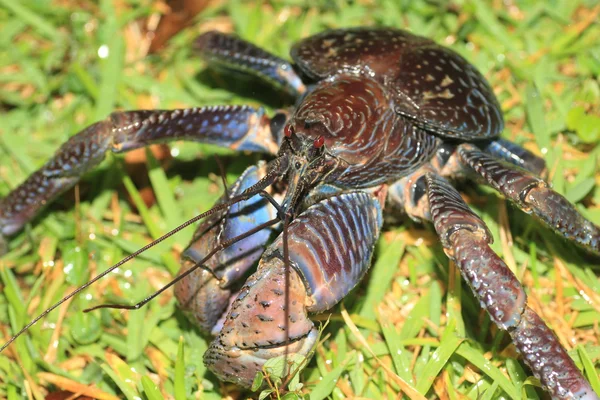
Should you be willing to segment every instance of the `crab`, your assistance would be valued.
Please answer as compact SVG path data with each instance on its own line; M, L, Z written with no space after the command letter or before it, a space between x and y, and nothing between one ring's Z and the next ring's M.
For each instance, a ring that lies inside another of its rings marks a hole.
M358 284L369 268L386 209L402 210L415 221L431 223L448 257L453 260L492 321L508 334L543 387L555 398L599 399L549 327L528 304L524 288L505 263L490 247L493 237L483 220L472 211L451 182L457 179L469 179L489 185L516 205L586 251L600 255L600 230L543 180L545 161L522 147L499 137L504 125L500 106L485 78L462 56L423 37L394 28L351 28L326 31L302 40L291 49L292 64L233 35L210 31L197 38L196 51L215 66L254 75L298 99L293 107L268 115L263 108L224 105L174 110L146 110L115 112L107 119L91 125L67 141L46 164L0 201L0 233L7 237L21 230L43 207L73 185L111 151L118 153L169 140L194 140L239 150L271 154L272 160L249 167L208 212L182 256L181 274L172 283L181 308L203 331L215 337L203 361L221 379L248 388L267 361L279 356L310 355L319 335L308 315L329 311ZM245 280L258 260L258 270ZM143 303L118 308L139 308Z

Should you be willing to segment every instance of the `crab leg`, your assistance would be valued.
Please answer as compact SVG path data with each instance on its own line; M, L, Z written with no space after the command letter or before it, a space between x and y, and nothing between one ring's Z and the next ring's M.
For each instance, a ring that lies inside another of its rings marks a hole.
M493 240L484 222L472 212L456 190L444 178L428 172L425 176L431 219L437 233L448 256L455 261L463 276L484 308L488 311L492 320L502 329L508 331L517 348L523 356L525 361L546 390L556 399L599 399L553 333L542 320L527 304L527 297L521 284L504 262L493 251L488 245Z
M600 255L600 228L583 217L568 200L553 190L541 179L521 169L499 161L471 145L463 144L457 148L461 163L479 175L489 184L513 202L524 211L533 214L562 236L575 242L590 251Z
M489 143L485 148L486 152L496 158L506 161L533 173L538 176L543 176L546 172L546 165L544 159L540 158L524 148L510 141L502 139L498 139Z
M214 329L229 303L231 297L240 286L236 285L261 256L272 233L272 229L265 229L224 249L208 260L204 265L208 269L199 269L175 284L175 293L181 308L190 319L206 333L210 333ZM276 217L277 212L265 198L255 196L247 201L235 204L221 212L213 214L202 221L197 228L190 244L183 253L181 259L181 273L194 266L216 247ZM266 164L262 162L257 166L249 167L228 190L226 195L217 204L241 194L245 190L260 181L266 174Z
M260 262L257 272L249 278L227 315L222 331L205 353L204 362L220 379L248 388L266 360L286 353L306 356L311 352L318 337L317 331L308 317L309 312L317 313L326 311L342 299L360 280L368 269L373 251L382 224L381 199L365 192L351 192L332 196L311 206L290 223L288 231L290 261L289 280L290 286L286 288L286 268L283 256L283 242L282 235L267 249ZM285 290L289 290L289 305L285 304Z
M163 110L117 112L110 115L106 120L93 124L72 137L64 143L48 162L0 201L0 252L2 247L3 235L8 236L18 231L28 222L48 203L52 201L63 192L76 184L83 175L101 162L108 151L119 153L157 143L173 140L190 140L216 144L234 149L272 153L277 151L281 128L286 118L284 113L277 114L273 119L269 119L262 108L256 109L246 106L213 106L209 107L161 111Z
M260 78L276 87L280 88L297 98L305 92L306 88L299 76L295 72L290 63L254 45L235 36L214 31L210 31L201 35L196 39L195 48L202 57L216 66L251 74Z

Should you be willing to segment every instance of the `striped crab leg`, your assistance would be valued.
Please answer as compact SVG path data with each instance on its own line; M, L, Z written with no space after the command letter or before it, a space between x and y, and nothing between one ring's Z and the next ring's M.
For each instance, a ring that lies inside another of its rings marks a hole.
M472 145L464 144L458 147L457 151L461 163L469 170L480 177L488 184L501 193L518 207L524 211L534 215L561 236L573 241L590 252L600 255L600 228L582 216L570 202L558 193L550 188L546 182L527 171L499 161Z
M263 80L271 85L284 91L296 98L305 93L306 87L289 62L274 55L234 35L222 33L217 31L209 31L199 36L195 41L194 48L199 55L215 67L251 74Z
M3 236L9 236L17 232L37 215L45 205L51 202L62 193L75 185L85 173L97 166L104 158L107 152L121 153L153 144L174 140L185 140L216 144L238 150L276 153L281 135L280 131L286 118L286 113L276 114L272 119L266 116L262 108L255 109L247 106L212 106L208 107L173 110L143 110L112 113L109 118L91 125L75 135L62 145L51 159L4 198L0 200L0 255L6 246Z

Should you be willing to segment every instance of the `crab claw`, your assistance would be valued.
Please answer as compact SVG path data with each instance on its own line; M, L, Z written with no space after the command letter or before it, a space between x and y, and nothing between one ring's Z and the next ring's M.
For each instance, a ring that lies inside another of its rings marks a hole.
M291 357L296 354L307 356L311 353L318 339L318 332L308 317L306 308L310 300L302 280L293 268L289 268L289 310L286 312L285 299L286 281L284 261L276 254L269 258L262 259L257 272L249 278L227 315L221 333L211 344L204 356L204 364L222 380L233 382L240 386L248 388L252 385L254 378L267 360L286 354Z
M219 330L218 321L222 319L235 293L240 286L239 282L262 255L271 234L271 229L264 229L251 236L241 240L219 252L202 264L204 268L198 269L175 285L175 294L182 310L204 333L216 334ZM234 204L225 211L214 213L200 223L191 243L182 255L182 266L180 274L194 267L219 245L240 235L274 218L275 212L266 200L257 196L244 202ZM228 190L229 199L241 193L262 179L266 174L266 164L261 162L258 166L249 167ZM226 201L226 196L219 201Z

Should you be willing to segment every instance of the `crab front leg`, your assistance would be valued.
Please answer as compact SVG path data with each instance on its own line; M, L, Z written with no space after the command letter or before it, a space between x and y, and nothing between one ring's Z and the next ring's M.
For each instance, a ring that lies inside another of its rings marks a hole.
M0 201L0 252L3 246L3 236L9 236L17 232L27 223L47 204L51 202L63 192L76 184L83 175L101 162L108 151L119 153L157 143L173 140L187 140L211 143L238 150L243 150L272 153L277 151L283 125L287 117L283 112L270 119L265 114L262 108L255 109L247 106L213 106L189 109L115 112L106 120L93 124L72 137L58 149L54 157Z
M181 309L203 332L216 334L220 329L218 322L223 316L231 298L241 285L239 281L246 276L248 271L262 255L274 228L266 228L221 250L202 265L204 269L198 269L175 284L175 294ZM202 221L197 228L193 238L181 257L181 266L180 274L195 266L217 247L235 238L276 218L277 210L264 198L257 195L246 201L234 204L220 212L214 213ZM267 170L266 163L262 162L257 166L247 168L217 203L218 204L237 196L266 176Z
M318 333L307 314L324 312L341 300L361 279L367 271L382 224L381 199L367 192L350 192L329 197L311 206L290 223L288 230L289 258L289 287L286 287L286 265L283 254L283 239L282 235L269 247L261 259L257 272L250 277L229 310L223 327L219 335L211 344L204 357L204 362L221 380L230 381L244 387L250 387L255 376L267 360L287 353L308 356L317 341ZM286 305L286 290L290 292Z
M546 390L556 399L599 399L551 330L535 312L527 305L527 297L521 284L501 258L497 256L489 246L493 239L484 222L472 212L456 190L443 178L433 173L425 173L430 218L448 256L453 259L484 309L488 311L492 320L502 329L508 331L517 348L523 356L525 361Z

